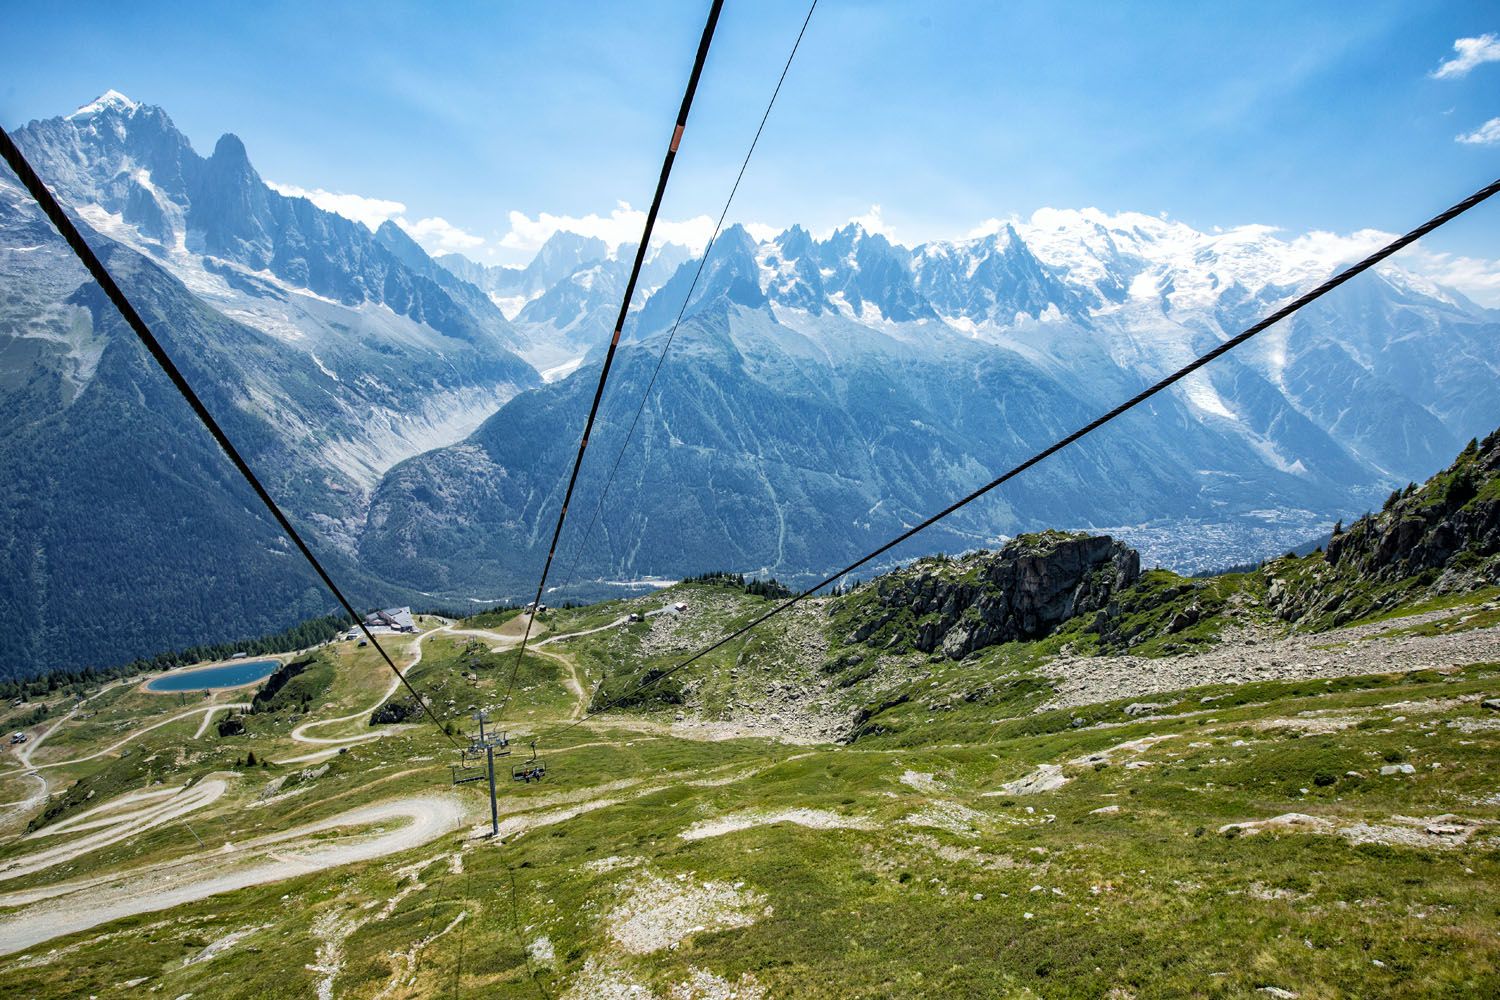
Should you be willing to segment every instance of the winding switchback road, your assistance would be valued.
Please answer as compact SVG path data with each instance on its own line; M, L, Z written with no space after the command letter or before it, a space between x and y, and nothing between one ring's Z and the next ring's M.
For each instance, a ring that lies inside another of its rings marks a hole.
M221 893L372 859L414 848L463 826L466 812L458 798L444 795L424 795L370 804L306 825L214 851L205 851L163 864L99 878L0 895L0 908L26 907L0 919L0 954L11 954L47 940L129 916L166 909ZM386 824L394 820L409 821L395 828L355 834L337 840L309 839L331 830Z

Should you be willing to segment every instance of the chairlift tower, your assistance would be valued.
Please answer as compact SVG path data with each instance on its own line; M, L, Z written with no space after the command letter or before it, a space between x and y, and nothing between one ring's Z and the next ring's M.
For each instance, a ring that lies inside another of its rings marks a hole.
M487 776L491 803L492 837L498 839L498 808L494 761L498 747L500 756L509 756L508 735L504 731L486 733L484 727L489 718L486 710L480 709L473 714L479 725L478 736L471 735L469 747L460 750L460 763L452 766L453 784L457 785L482 780ZM486 758L486 773L474 774L467 773L476 769L469 766L469 762L478 758L481 751Z

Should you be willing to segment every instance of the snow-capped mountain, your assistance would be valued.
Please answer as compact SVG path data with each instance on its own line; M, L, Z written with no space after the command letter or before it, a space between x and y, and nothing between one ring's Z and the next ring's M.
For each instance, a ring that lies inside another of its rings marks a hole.
M974 239L906 248L852 224L821 239L796 226L762 243L734 226L714 245L657 389L578 573L585 580L681 574L728 562L736 569L805 579L876 544L1245 327L1332 272L1337 263L1306 240L1284 240L1260 226L1207 235L1157 217L1047 211ZM1179 568L1198 569L1256 558L1312 536L1339 517L1357 513L1398 483L1423 479L1466 439L1500 424L1500 315L1393 267L1382 267L1169 391L1143 409L932 531L907 553L976 545L1015 531L1052 526L1109 528ZM565 464L597 369L587 365L573 377L513 401L463 443L398 466L376 492L361 552L366 564L418 587L462 589L477 580L523 579L539 559L539 513L561 502L555 469ZM698 265L689 260L644 304L628 331L594 447L605 455L585 467L579 493L589 513ZM582 270L532 304L558 299L572 316L617 304L619 289ZM480 544L450 545L457 525L483 525Z
M1261 317L1335 268L1325 240L1249 226L1211 234L1149 215L1044 210L965 240L905 246L853 224L821 236L796 225L765 241L733 226L712 247L690 302L684 301L700 262L679 246L651 253L580 482L559 582L581 597L608 581L726 569L807 580L886 539ZM358 594L438 603L520 595L540 564L634 249L558 232L526 268L489 268L452 255L435 261L394 222L370 229L267 187L232 134L201 157L162 110L110 93L70 115L29 124L15 134L244 451ZM898 556L991 543L1012 532L1047 527L1108 528L1165 564L1191 570L1257 558L1303 540L1436 469L1466 440L1500 424L1500 314L1391 265L1366 275L908 544ZM0 179L0 557L0 612L25 625L0 638L0 657L32 666L58 651L80 663L266 630L327 605L35 207L7 176ZM685 317L589 545L580 536L677 316ZM171 608L170 623L98 612Z
M260 180L238 138L224 136L210 157L199 156L163 111L111 93L67 116L32 123L14 132L17 143L71 211L153 328L272 489L359 593L378 601L390 595L351 564L371 491L385 471L406 457L459 440L519 391L541 380L511 349L518 336L487 296L436 265L398 230L378 232L271 190ZM144 654L209 638L269 632L328 606L259 509L30 198L8 173L0 173L0 267L5 295L0 314L0 478L5 482L0 508L0 605L27 623L0 642L0 654L24 665L59 656L85 663Z
M113 91L70 115L29 124L15 134L16 141L62 200L99 233L150 256L208 305L277 342L282 366L293 366L337 402L335 423L321 413L322 399L283 424L291 438L318 437L321 456L363 490L399 459L459 438L537 375L513 351L522 341L492 301L433 262L394 225L377 233L300 198L284 197L260 180L240 139L226 133L207 159L198 155L162 109L133 102ZM258 367L241 373L246 397L268 403L283 395L280 370ZM25 206L25 196L11 186L6 197Z
M638 244L624 244L611 251L605 241L560 230L543 244L530 264L523 268L485 266L456 253L440 256L437 262L468 283L485 290L491 300L511 318L524 341L517 351L551 380L575 370L584 356L609 339ZM649 249L638 285L638 302L645 299L692 256L687 248L671 243Z
M1095 379L1152 382L1326 278L1338 265L1308 240L1283 240L1263 226L1207 235L1148 215L1046 211L977 239L904 248L850 225L819 242L797 227L758 245L740 228L725 234L688 311L719 296L778 315L837 316L903 339L936 343L953 333L1022 355L1103 406L1110 397L1090 390ZM1500 416L1495 400L1500 348L1495 336L1500 315L1389 264L1320 302L1175 390L1195 418L1251 441L1273 466L1291 471L1310 444L1265 411L1265 396L1229 389L1251 375L1376 476L1419 480L1461 441ZM641 334L666 326L686 287L686 267L642 311Z

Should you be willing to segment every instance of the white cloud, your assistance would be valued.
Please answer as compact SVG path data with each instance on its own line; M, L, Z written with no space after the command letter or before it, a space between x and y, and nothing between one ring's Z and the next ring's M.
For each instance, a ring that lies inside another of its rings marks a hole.
M1425 250L1419 245L1402 252L1396 259L1399 265L1440 285L1458 290L1474 301L1490 308L1500 308L1500 261Z
M1012 225L1020 221L1018 217L1013 215L1005 219L994 217L985 220L978 225L968 230L963 238L967 240L980 239L1003 231L1007 226Z
M623 244L638 243L645 224L646 213L622 201L606 217L593 212L584 216L554 215L543 211L533 218L520 211L512 211L508 214L510 229L498 242L502 248L519 251L536 251L556 232L563 231L600 239L613 251ZM696 253L702 251L713 232L714 219L705 214L690 219L674 221L657 217L651 242L656 246L669 243L685 246ZM781 232L777 227L751 222L741 224L754 240L763 241Z
M429 217L413 223L403 218L396 218L396 223L417 242L431 253L463 252L484 246L485 240L458 227L439 217Z
M1317 230L1295 237L1289 244L1293 257L1331 268L1358 261L1395 239L1395 235L1368 228L1348 234L1340 234ZM1266 233L1274 231L1269 227L1262 227Z
M1389 259L1388 264L1431 283L1456 290L1479 304L1492 308L1500 307L1500 261L1429 250L1420 242L1404 249ZM1295 254L1309 262L1316 262L1331 270L1358 261L1396 238L1398 234L1371 229L1365 229L1345 235L1316 231L1295 238L1290 245Z
M1470 132L1460 134L1454 138L1459 143L1475 145L1491 145L1500 143L1500 116L1489 120Z
M853 217L849 221L861 227L868 233L874 235L881 235L893 242L897 241L894 230L882 219L882 210L880 204L873 204L866 214Z
M1500 37L1493 33L1488 33L1478 37L1458 39L1452 44L1457 56L1444 62L1430 74L1433 78L1440 79L1458 78L1464 76L1476 67L1484 63L1500 61Z
M267 181L267 186L286 197L305 198L320 208L365 225L373 231L379 227L383 222L401 215L406 211L406 205L398 201L365 197L358 195L332 192L322 189L305 189L298 186Z
M440 217L423 218L413 222L404 217L408 207L402 202L318 189L306 189L298 186L267 181L267 186L284 196L305 198L318 207L364 225L373 231L386 221L393 221L430 253L467 252L486 245L484 238L472 234Z
M534 219L519 211L509 212L510 231L498 241L502 247L517 250L536 250L558 231L565 231L602 240L613 250L622 244L638 242L645 225L646 213L621 201L607 217L592 213L585 216L555 215L542 211ZM676 222L658 218L653 235L654 243L670 242L686 245L696 251L702 249L713 229L713 220L706 215Z

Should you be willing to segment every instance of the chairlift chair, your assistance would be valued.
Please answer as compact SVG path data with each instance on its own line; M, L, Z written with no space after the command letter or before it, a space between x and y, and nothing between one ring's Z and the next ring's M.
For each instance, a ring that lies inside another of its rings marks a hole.
M479 758L482 754L473 753L472 749L460 749L460 762L456 764L451 764L452 784L457 785L485 780L487 773L485 769L469 762Z
M512 765L512 779L525 782L542 780L546 774L545 763L537 756L535 740L530 743L533 755L527 760Z

